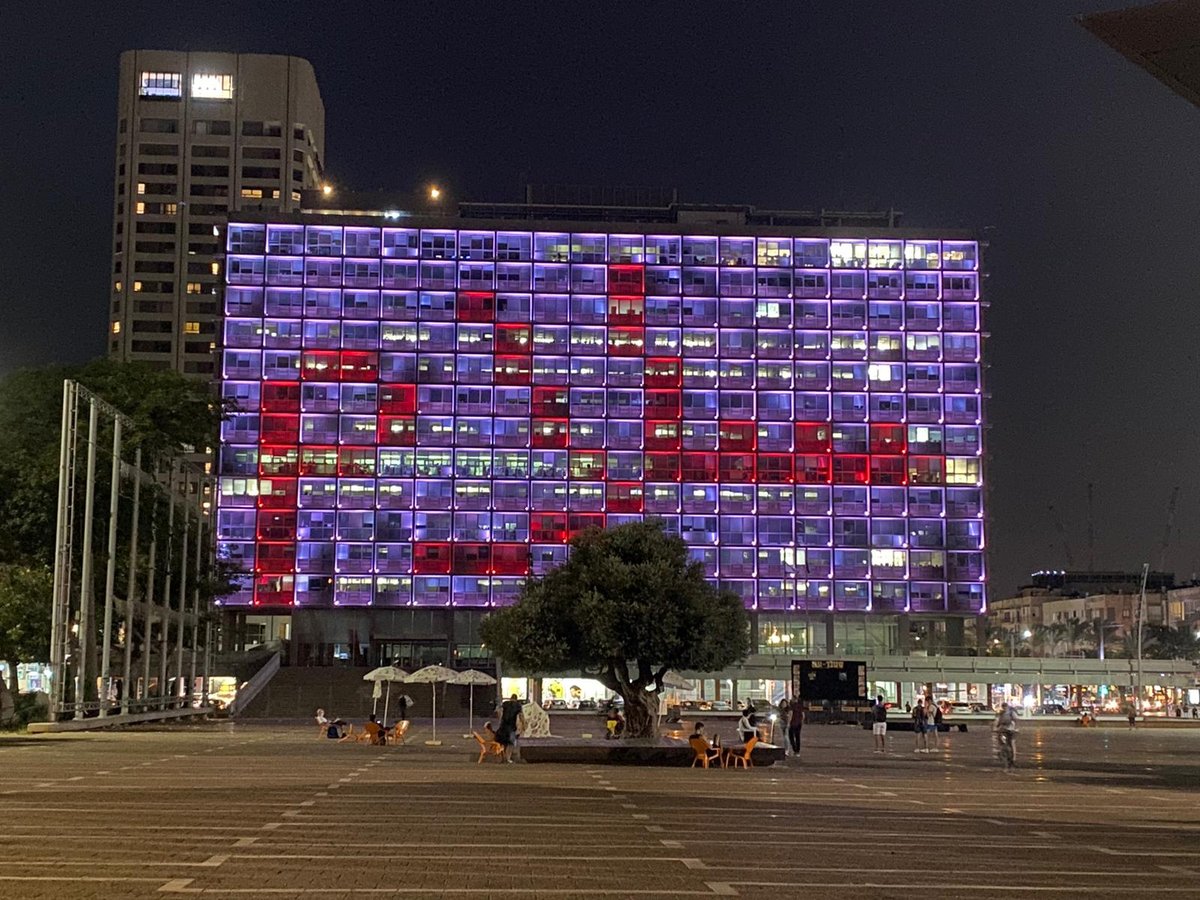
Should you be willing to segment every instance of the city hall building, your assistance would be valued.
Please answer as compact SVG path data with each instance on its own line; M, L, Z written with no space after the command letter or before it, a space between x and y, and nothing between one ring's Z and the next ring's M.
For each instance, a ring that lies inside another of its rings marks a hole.
M739 595L754 618L758 653L883 654L969 645L985 605L984 412L979 245L967 234L899 228L893 214L779 213L738 206L579 207L548 204L462 204L440 217L342 203L338 209L234 215L227 228L220 392L241 410L224 424L219 457L218 552L248 573L222 606L232 631L286 615L294 664L486 660L478 625L488 610L513 602L524 581L563 562L580 531L656 517L681 536L713 582Z

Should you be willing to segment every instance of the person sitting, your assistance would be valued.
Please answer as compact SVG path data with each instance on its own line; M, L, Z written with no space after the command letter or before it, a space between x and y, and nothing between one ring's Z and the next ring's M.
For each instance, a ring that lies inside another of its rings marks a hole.
M737 724L737 730L742 743L747 742L758 734L752 718L753 714L753 708L748 706L742 712Z
M625 721L622 712L613 705L609 710L606 720L606 739L614 739L620 737L624 730L625 726Z
M377 720L373 712L369 717L368 721L364 727L364 730L369 737L369 742L377 745L384 744L386 740L385 732Z
M332 739L337 739L344 736L347 723L343 720L339 718L332 720L326 717L325 712L323 708L318 708L314 716L316 723L325 737Z
M717 740L710 742L704 732L704 722L697 722L688 740L689 744L699 759L703 759L706 764L720 760L722 751Z

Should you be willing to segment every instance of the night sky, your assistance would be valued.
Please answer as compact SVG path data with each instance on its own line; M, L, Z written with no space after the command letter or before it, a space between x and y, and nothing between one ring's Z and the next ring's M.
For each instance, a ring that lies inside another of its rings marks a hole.
M326 167L337 183L356 188L405 188L436 179L462 198L517 199L524 181L677 187L684 201L746 202L775 208L898 208L909 226L973 227L987 241L989 356L992 596L1004 596L1036 569L1069 567L1048 504L1060 508L1077 568L1088 566L1086 483L1095 482L1096 568L1158 566L1170 490L1180 485L1179 513L1166 565L1185 580L1200 569L1200 479L1197 475L1197 339L1200 334L1200 152L1200 112L1083 30L1073 16L1130 2L866 3L486 3L8 3L0 7L0 155L6 210L0 224L1 375L20 366L84 360L103 352L110 252L118 54L133 47L296 54L313 62L327 110Z

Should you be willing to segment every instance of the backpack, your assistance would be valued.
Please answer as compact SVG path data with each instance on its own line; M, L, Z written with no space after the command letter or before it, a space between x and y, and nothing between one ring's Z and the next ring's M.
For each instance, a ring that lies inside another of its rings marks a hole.
M934 709L935 709L933 719L934 724L938 725L942 724L943 720L943 712L940 706L935 706Z

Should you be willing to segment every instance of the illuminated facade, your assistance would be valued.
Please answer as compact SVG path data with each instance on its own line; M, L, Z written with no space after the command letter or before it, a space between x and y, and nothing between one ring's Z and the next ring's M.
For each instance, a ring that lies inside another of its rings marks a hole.
M231 222L228 228L221 392L243 410L225 423L220 453L219 552L253 573L224 605L234 608L488 608L512 602L524 580L564 561L571 537L583 530L658 516L683 537L707 573L759 615L930 615L959 620L984 612L983 414L979 254L975 241L892 229L818 229L676 225L564 227L555 222L375 219L314 215Z

